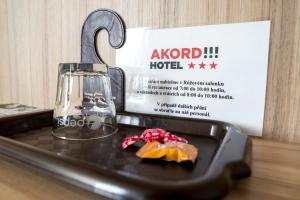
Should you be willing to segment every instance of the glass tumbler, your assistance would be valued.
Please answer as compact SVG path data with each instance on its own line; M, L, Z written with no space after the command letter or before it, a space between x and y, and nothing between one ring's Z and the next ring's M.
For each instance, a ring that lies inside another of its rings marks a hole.
M55 136L62 139L77 140L85 140L101 138L109 136L117 132L116 112L114 103L112 99L110 79L108 73L108 69L106 65L100 64L76 63L64 63L59 65L58 76L57 93L53 118L54 118L52 133Z

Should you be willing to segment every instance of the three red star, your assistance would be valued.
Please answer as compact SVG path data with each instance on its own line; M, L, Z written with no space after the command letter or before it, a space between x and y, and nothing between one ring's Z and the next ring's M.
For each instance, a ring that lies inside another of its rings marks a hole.
M210 66L210 69L216 69L216 66L219 64L214 63L214 62L210 64L206 64L202 62L199 64L198 64L200 67L200 69L205 69L205 66L208 65ZM195 65L192 61L191 63L188 64L189 68L190 69L194 69Z
M205 69L206 64L203 63L203 61L200 65L199 63L200 69Z
M210 63L211 69L216 69L217 64L214 63L214 61L211 65Z
M187 65L189 65L189 69L194 69L195 64L192 62Z

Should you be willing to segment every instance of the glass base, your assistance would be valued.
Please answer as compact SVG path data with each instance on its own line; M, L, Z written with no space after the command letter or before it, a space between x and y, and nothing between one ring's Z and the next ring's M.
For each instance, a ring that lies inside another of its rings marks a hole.
M52 135L53 135L58 138L68 140L90 140L104 138L111 136L116 133L117 133L118 129L118 128L115 127L110 125L101 125L101 127L96 130L92 130L86 127L63 127L57 128L52 130Z

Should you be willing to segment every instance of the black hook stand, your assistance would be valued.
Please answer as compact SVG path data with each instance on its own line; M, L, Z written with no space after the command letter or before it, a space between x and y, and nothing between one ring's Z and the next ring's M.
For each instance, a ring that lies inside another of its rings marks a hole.
M81 43L81 62L86 63L104 63L100 56L97 52L96 43L96 36L98 32L104 29L108 31L109 39L110 46L116 49L121 47L124 43L125 39L125 31L123 22L120 17L117 13L111 10L100 9L95 11L88 15L88 16L84 23L82 28Z
M97 50L96 40L96 36L98 32L104 29L108 32L109 38L109 42L112 47L116 49L122 47L125 41L125 31L124 24L119 15L115 12L111 10L103 9L96 10L89 14L83 25L82 29L81 38L81 63L98 63L102 64L104 63L99 54ZM118 112L124 111L124 73L121 68L109 67L109 73L111 81L112 94L114 98L115 105ZM85 79L84 86L89 84Z

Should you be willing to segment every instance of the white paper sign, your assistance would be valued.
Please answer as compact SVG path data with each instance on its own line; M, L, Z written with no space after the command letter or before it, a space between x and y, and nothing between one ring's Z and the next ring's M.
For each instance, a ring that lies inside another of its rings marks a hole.
M116 61L117 65L122 67L126 75L126 84L125 107L126 111L144 113L217 120L229 122L240 126L244 132L252 135L261 136L262 132L264 112L268 57L270 26L270 21L256 22L179 28L157 29L138 28L127 30L126 43L121 49L117 50Z

